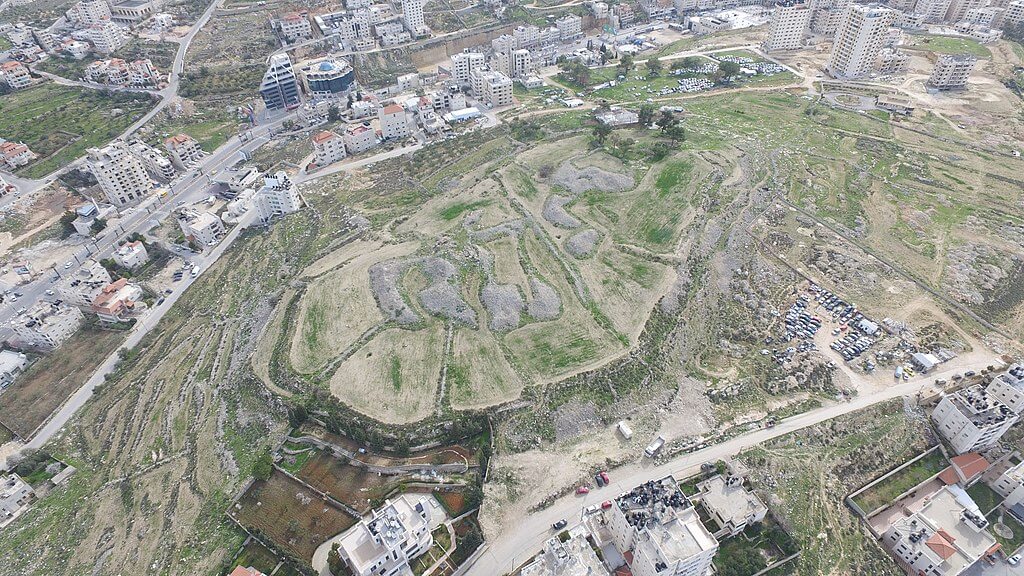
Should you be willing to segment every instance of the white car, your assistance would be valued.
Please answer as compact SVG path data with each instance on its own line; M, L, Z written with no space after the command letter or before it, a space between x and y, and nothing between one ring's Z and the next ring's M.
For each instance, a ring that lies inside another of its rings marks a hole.
M1022 558L1020 554L1016 554L1007 558L1007 563L1011 565L1017 565L1021 562Z
M72 267L72 265L73 265L71 261L69 261L64 264L64 269L68 269Z

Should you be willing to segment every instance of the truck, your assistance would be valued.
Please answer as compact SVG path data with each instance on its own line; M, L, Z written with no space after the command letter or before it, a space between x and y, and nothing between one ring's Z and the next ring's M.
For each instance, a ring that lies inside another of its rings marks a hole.
M646 447L645 451L646 457L654 457L660 450L664 446L665 440L663 436L659 435Z
M617 422L617 427L618 431L624 439L628 440L632 438L633 432L625 420Z

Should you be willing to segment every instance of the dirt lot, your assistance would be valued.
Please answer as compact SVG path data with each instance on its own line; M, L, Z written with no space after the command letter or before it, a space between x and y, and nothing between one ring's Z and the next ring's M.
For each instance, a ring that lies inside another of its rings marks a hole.
M27 437L76 390L80 387L96 368L125 339L125 332L85 328L73 336L55 351L38 359L9 387L0 396L0 422L23 437Z
M400 483L400 478L391 476L381 476L364 468L346 464L334 457L319 451L305 463L297 476L325 493L350 506L361 513L366 513L371 509L373 501L381 499Z
M230 512L240 523L251 529L258 529L278 546L309 563L317 547L328 539L355 525L356 519L326 503L302 485L276 471L267 481L256 481Z

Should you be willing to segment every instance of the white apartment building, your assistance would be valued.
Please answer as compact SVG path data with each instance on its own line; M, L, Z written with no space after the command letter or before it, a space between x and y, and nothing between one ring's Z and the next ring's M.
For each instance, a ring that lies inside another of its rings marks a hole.
M401 2L403 13L403 18L406 26L412 35L418 36L428 30L424 17L424 0L402 0Z
M0 527L4 527L23 511L27 505L31 503L35 497L33 489L14 473L0 477Z
M879 74L887 75L902 74L908 69L910 61L910 56L905 52L891 48L885 48L880 51L875 68Z
M346 157L345 143L343 138L339 135L332 131L321 131L313 137L314 157L314 162L319 166L326 166L337 162Z
M574 14L567 14L555 20L555 25L558 30L560 39L564 41L574 39L582 35L582 18Z
M1005 10L1002 16L1002 21L1001 25L1003 30L1008 29L1017 25L1024 21L1024 0L1014 0L1005 5Z
M469 52L464 52L451 55L451 71L453 79L460 84L466 85L471 82L472 72L484 69L486 65L486 59L483 53Z
M881 542L907 574L925 576L957 576L964 573L996 547L996 540L987 530L988 522L969 495L959 485L949 485L928 497L923 507L917 512L909 516L900 516L882 536Z
M75 24L85 27L111 20L111 10L106 0L82 0L69 9L66 13L68 20Z
M979 450L992 445L1017 421L1018 415L979 385L976 385L943 397L933 412L931 417L937 430L950 444L958 454Z
M951 3L951 0L917 0L912 13L922 17L925 23L929 23L933 24L943 22Z
M930 87L940 90L953 90L962 89L966 87L971 72L978 60L969 54L957 54L955 55L942 55L938 58L927 83Z
M767 515L768 509L755 494L744 487L742 478L735 476L724 477L719 474L700 482L696 486L700 503L717 526L716 538L735 536L741 533L749 526L762 522Z
M92 149L88 151L87 165L112 205L121 206L142 198L151 190L152 184L143 162L133 154L127 144L121 141L116 141L100 149Z
M28 357L23 353L16 352L11 350L4 349L0 351L0 391L14 382L17 376L22 373L28 365Z
M289 43L312 38L312 27L306 12L291 12L282 16L277 22L278 28L281 34Z
M1018 414L1024 413L1024 365L1018 364L1012 364L1002 373L993 379L986 389L989 394Z
M296 212L301 208L301 202L297 188L291 181L284 171L279 171L272 177L265 177L263 186L254 197L254 203L261 222L265 223L275 216L285 215Z
M531 562L521 569L518 576L596 576L608 574L607 570L590 545L588 541L584 530L574 529L569 532L569 539L563 542L557 537L552 537L546 541L540 554Z
M204 153L198 142L190 136L183 134L178 134L164 140L164 147L168 152L174 165L183 170L189 168L202 160Z
M405 138L411 135L411 130L405 110L402 106L395 104L383 107L378 110L378 117L381 135L384 140Z
M12 319L10 325L16 339L26 346L43 349L52 350L56 348L78 331L84 319L82 311L67 303L57 304L49 302L39 302L24 313L16 316Z
M1009 509L1014 510L1016 515L1024 515L1024 461L1005 471L991 486L998 494L1004 498L1004 506Z
M945 18L946 23L957 23L965 19L970 11L983 8L987 6L989 0L952 0L949 5Z
M344 132L343 139L347 150L349 154L357 154L370 149L377 145L377 140L374 131L371 127L364 124L349 125Z
M493 52L500 53L506 53L516 49L519 46L514 36L507 34L503 34L491 40L491 48Z
M215 244L225 235L225 229L222 220L216 215L206 211L199 211L192 208L186 208L179 211L177 216L179 227L187 240L202 246L210 246Z
M101 292L103 287L111 282L111 278L108 272L98 261L88 260L71 274L61 279L57 286L57 290L64 302L78 307L85 308L89 307L97 295Z
M134 269L146 263L149 258L148 253L143 242L139 241L128 242L120 246L115 252L113 256L114 260L121 266L127 269Z
M812 11L805 2L793 1L776 2L774 11L770 22L768 36L763 46L767 52L801 49L804 44L804 38L810 25Z
M155 179L167 182L173 179L175 175L174 167L169 159L143 142L139 141L135 141L128 146L131 153L141 160L146 171Z
M410 563L416 558L429 550L433 543L431 532L432 514L428 496L405 494L392 501L388 499L383 507L373 512L369 519L362 520L346 532L338 541L340 555L355 576L413 576Z
M124 28L110 21L106 21L92 25L87 30L87 38L93 45L95 51L104 54L108 54L117 50L126 45L130 39Z
M679 489L674 479L670 476L661 480L647 482L616 498L608 514L608 528L616 548L622 553L633 550L633 561L630 567L634 576L702 576L707 572L718 549L718 543L714 536L704 527L692 505Z
M0 78L13 90L18 90L26 88L31 84L31 76L27 67L19 62L9 61L0 65Z
M839 79L852 79L866 77L872 70L888 35L888 30L895 20L897 12L886 8L853 4L846 9L843 19L836 33L830 58L826 66L826 71L832 76Z
M513 84L511 79L502 72L477 70L473 72L471 80L473 93L478 101L489 108L494 108L513 104Z

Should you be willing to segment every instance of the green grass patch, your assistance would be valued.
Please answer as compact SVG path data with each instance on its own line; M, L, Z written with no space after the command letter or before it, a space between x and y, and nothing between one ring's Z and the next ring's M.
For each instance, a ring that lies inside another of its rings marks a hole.
M401 362L398 356L394 355L391 359L389 365L389 377L395 391L400 391L402 386L401 367Z
M451 221L465 213L476 209L485 207L491 204L491 200L478 200L470 202L458 202L443 209L439 212L439 216L446 221Z
M969 54L981 59L991 59L992 55L989 49L977 41L966 38L944 36L910 35L910 47L929 51L940 54Z
M1007 555L1013 555L1024 543L1024 526L1016 518L1009 514L1000 512L999 514L994 513L989 515L988 518L992 526L991 532L999 544L1001 544ZM1012 537L1006 537L999 534L995 528L997 523L1004 525L1012 531Z
M103 146L119 135L153 105L149 96L124 92L113 93L47 83L0 97L0 135L9 140L25 142L39 157L35 162L19 170L20 175L31 178L41 177L84 155L88 148Z
M865 514L892 502L895 498L927 480L940 472L949 465L939 450L934 450L922 458L857 496L854 501Z
M967 489L967 492L978 506L982 512L987 514L993 510L1002 502L1003 498L985 483L979 481Z

